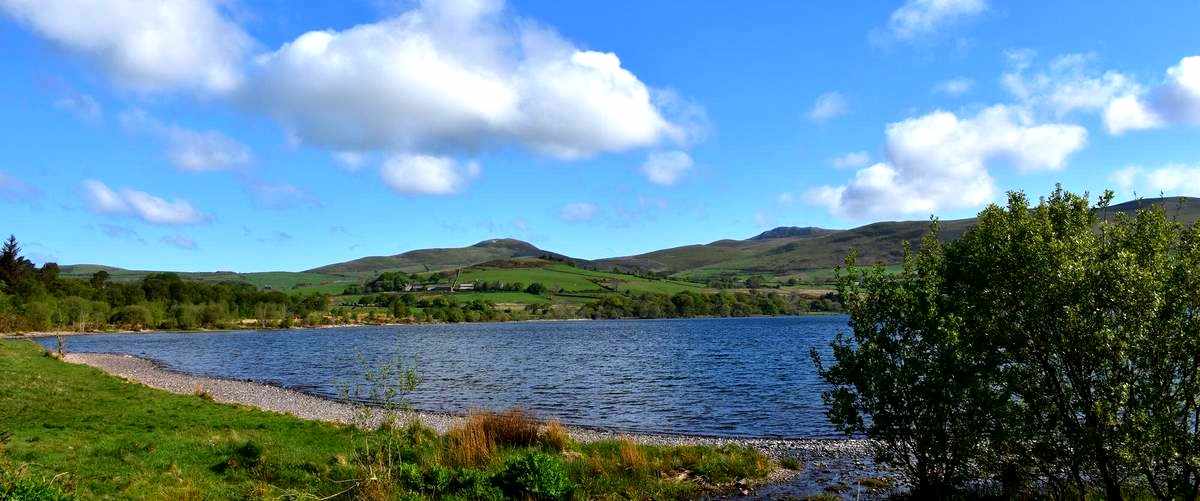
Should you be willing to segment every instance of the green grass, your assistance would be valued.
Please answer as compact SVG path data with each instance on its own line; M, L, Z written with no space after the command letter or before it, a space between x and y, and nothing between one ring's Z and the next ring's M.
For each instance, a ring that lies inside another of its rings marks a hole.
M478 268L464 269L459 282L497 282L512 283L519 282L527 285L535 282L539 282L553 289L559 288L566 292L593 292L616 291L654 292L671 294L685 290L700 291L704 289L702 285L681 280L659 280L643 278L631 275L582 269L562 264L551 264L546 266L522 268Z
M485 300L497 303L538 304L549 302L549 298L523 292L456 292L448 296L461 303L468 302L474 300Z
M465 447L453 434L440 436L425 428L360 430L215 402L196 395L176 395L123 381L88 367L62 363L28 341L0 341L0 437L8 437L0 451L0 493L11 484L44 494L58 489L80 498L159 499L204 499L261 498L404 499L453 495L463 498L487 498L502 495L525 497L537 489L564 489L574 498L696 498L705 492L702 485L730 485L742 478L763 478L773 467L759 452L735 447L651 447L616 441L581 444L541 438L520 442L495 440L495 448L484 458L466 466L453 460Z

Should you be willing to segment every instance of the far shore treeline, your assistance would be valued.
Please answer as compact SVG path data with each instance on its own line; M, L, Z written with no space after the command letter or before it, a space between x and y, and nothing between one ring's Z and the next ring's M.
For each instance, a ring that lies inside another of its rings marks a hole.
M239 328L286 328L296 326L436 322L465 322L579 318L602 319L620 318L729 317L799 314L814 311L837 311L841 306L833 294L818 298L776 291L681 291L674 294L626 291L610 293L592 301L571 305L540 303L501 306L488 298L490 292L521 292L537 298L553 293L543 283L481 283L470 299L460 300L453 294L402 293L400 284L415 282L419 277L385 272L339 297L318 291L307 295L260 289L251 284L237 281L212 282L186 279L174 273L152 273L134 281L113 281L107 271L98 270L88 278L63 277L57 264L48 262L39 268L23 256L17 239L11 235L0 250L0 332L94 331L115 329L138 330L181 330Z

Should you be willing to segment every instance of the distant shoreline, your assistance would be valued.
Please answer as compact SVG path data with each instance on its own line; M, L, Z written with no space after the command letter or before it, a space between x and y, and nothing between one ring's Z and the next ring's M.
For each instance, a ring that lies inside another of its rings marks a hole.
M66 337L121 334L126 335L176 333L213 333L243 331L277 332L294 330L381 327L423 326L428 325L461 325L527 323L572 322L611 320L644 320L651 321L701 319L772 318L827 316L843 314L842 312L826 312L822 311L787 315L754 315L741 317L725 316L705 316L646 318L630 317L603 319L581 318L513 320L503 321L471 322L411 322L340 324L309 326L277 327L240 327L216 329L196 329L182 330L160 329L88 331L37 331L25 333L8 333L0 334L0 339L26 339L52 337Z

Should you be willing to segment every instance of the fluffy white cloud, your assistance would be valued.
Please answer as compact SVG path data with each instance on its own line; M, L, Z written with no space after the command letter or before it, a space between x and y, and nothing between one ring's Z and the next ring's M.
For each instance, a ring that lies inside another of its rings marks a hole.
M870 163L870 154L865 151L858 151L856 152L851 152L841 156L833 158L831 162L836 168L856 168L865 166Z
M83 183L84 196L92 211L104 214L132 215L150 223L164 225L194 224L206 221L211 218L194 208L188 201L182 199L168 200L140 191L129 189L114 190L98 180L88 180Z
M24 182L0 170L0 200L11 202L29 202L41 197L41 191L35 187Z
M1140 86L1131 78L1119 72L1113 71L1099 72L1092 69L1092 63L1097 57L1092 54L1066 54L1053 59L1045 69L1032 73L1026 71L1032 64L1032 52L1013 52L1020 55L1013 61L1014 69L1004 74L1001 80L1003 86L1017 98L1019 102L1033 110L1061 117L1076 111L1097 111L1103 109L1120 96L1140 92Z
M1175 164L1152 169L1148 169L1137 166L1132 166L1117 170L1110 175L1110 179L1120 193L1126 197L1140 196L1157 197L1161 194L1167 196L1200 196L1200 166L1194 166Z
M1166 80L1160 85L1147 91L1132 92L1112 101L1105 111L1105 123L1111 133L1120 134L1130 130L1137 130L1155 128L1170 124L1180 124L1195 125L1200 124L1200 56L1190 56L1184 58L1176 65L1166 70Z
M955 97L963 95L971 91L974 85L974 80L964 77L958 77L938 83L934 88L935 92Z
M198 131L162 122L138 108L121 113L120 118L122 125L132 132L148 134L164 142L167 156L172 165L181 170L197 172L225 170L241 167L249 164L253 157L249 147L217 131L212 130Z
M967 119L950 112L938 111L889 125L886 132L887 160L857 171L853 179L845 185L820 187L808 193L809 202L825 206L836 215L855 218L868 216L929 214L936 211L978 206L991 199L995 191L989 167L998 162L1012 165L1021 170L1060 169L1068 156L1085 145L1087 131L1080 126L1052 123L1037 123L1029 113L1017 107L994 105Z
M807 114L812 121L821 122L847 114L849 107L847 101L843 95L838 92L826 92L817 97L812 107Z
M888 27L892 35L899 40L910 40L934 33L946 25L980 15L987 10L988 6L986 0L907 0L903 5L892 13L889 19Z
M423 155L400 154L389 158L380 169L381 178L390 188L399 193L413 195L419 194L438 195L454 194L465 188L471 178L478 176L480 169L477 163L471 162L463 165L451 158Z
M559 218L567 222L580 222L592 220L598 213L599 209L595 204L583 202L566 203L559 211Z
M1137 95L1130 94L1112 100L1105 108L1103 118L1106 127L1110 134L1119 135L1127 131L1156 128L1162 125L1162 120L1154 111L1150 110Z
M692 158L686 152L680 151L667 151L650 153L641 167L642 173L653 183L665 186L675 185L687 171L691 169L694 163Z
M653 101L650 89L622 65L616 54L578 49L551 31L505 17L500 0L425 2L397 17L340 31L315 31L304 34L274 52L258 57L242 100L247 106L273 115L305 143L340 150L444 151L481 148L497 143L516 142L557 157L572 158L653 145L665 139L685 140L685 129L667 120Z
M137 90L150 91L174 88L187 88L216 93L228 92L240 83L243 56L256 44L247 34L220 11L219 0L0 0L0 10L49 40L99 66L120 84Z

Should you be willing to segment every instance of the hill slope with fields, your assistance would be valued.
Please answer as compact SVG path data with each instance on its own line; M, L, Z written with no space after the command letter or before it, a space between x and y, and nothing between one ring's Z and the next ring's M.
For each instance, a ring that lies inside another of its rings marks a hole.
M858 251L861 263L897 264L902 257L904 241L918 243L930 226L927 220L878 222L850 229L831 229L811 227L778 227L741 241L730 239L653 251L642 254L591 261L573 258L515 239L491 239L463 248L420 249L389 256L372 256L315 268L304 272L192 272L178 273L185 278L215 282L228 281L250 283L260 288L286 291L339 293L349 285L363 283L388 270L409 273L432 273L462 270L461 281L495 281L540 282L569 291L585 292L577 286L585 285L588 293L603 292L603 283L621 284L614 289L681 291L720 275L772 275L781 277L798 276L806 283L821 283L852 249ZM1188 223L1200 218L1200 198L1154 198L1115 204L1104 211L1103 218L1153 205L1162 206L1170 216ZM114 281L137 280L153 272L87 264L62 266L63 275L82 278L104 269ZM955 239L976 222L974 218L941 221L943 239ZM646 281L625 273L607 273L607 271L669 275L677 281ZM512 264L538 262L535 266Z
M702 279L723 273L750 274L756 273L781 275L810 270L828 269L840 265L852 249L857 250L860 263L869 264L877 263L896 264L902 259L904 241L917 244L929 228L929 220L879 222L844 230L804 227L779 227L744 240L721 240L707 244L692 245L654 251L638 255L597 260L593 263L602 268L649 271L672 274L681 278ZM1169 215L1185 222L1195 221L1200 215L1200 198L1156 198L1131 201L1109 207L1101 217L1111 217L1120 213L1131 213L1142 207L1162 206ZM942 239L956 239L975 223L975 218L941 221Z
M559 254L543 250L529 243L514 239L493 239L480 242L469 247L457 248L439 248L414 250L390 256L370 256L350 261L323 266L307 271L315 273L345 274L350 273L375 273L385 271L401 271L409 273L450 270L492 261L519 258L544 258L567 261L581 261Z

